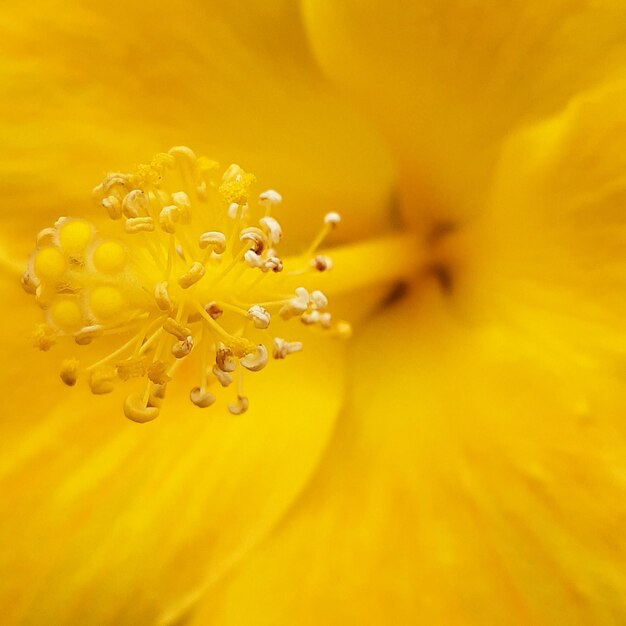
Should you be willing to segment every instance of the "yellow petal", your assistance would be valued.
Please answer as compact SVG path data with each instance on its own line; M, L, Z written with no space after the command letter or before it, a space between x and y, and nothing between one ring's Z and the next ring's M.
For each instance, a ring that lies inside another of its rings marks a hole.
M0 35L5 53L0 64L0 82L4 96L0 105L0 132L4 149L0 162L0 180L4 202L0 214L11 247L63 214L86 215L93 207L88 193L106 171L128 171L151 155L182 143L221 162L224 167L234 161L283 194L286 209L280 220L292 237L301 238L327 211L338 210L344 214L344 236L370 234L386 223L392 168L378 138L357 113L339 101L321 79L307 49L297 7L290 1L203 2L190 0L146 6L144 2L95 2L84 0L69 5L59 0L37 0L27 3L13 1L5 5L0 21Z
M472 233L468 233L468 246L474 246L478 254L475 267L467 273L467 284L473 286L467 298L483 315L504 320L546 352L571 360L592 370L623 373L626 351L626 223L624 208L626 197L626 82L607 85L578 96L558 115L516 133L509 141L501 158L490 208ZM471 236L477 238L475 247L470 240Z
M287 362L271 362L263 373L247 377L245 390L250 399L250 411L238 418L213 407L202 411L190 404L184 379L172 391L160 417L150 424L136 425L122 417L120 395L90 397L84 384L68 390L54 374L62 357L59 345L42 355L29 345L30 325L34 322L35 309L14 279L2 274L3 307L0 340L2 412L0 423L0 600L3 624L30 623L152 625L175 608L193 601L197 590L224 574L275 524L307 480L325 445L342 399L344 352L341 344L321 338Z
M573 2L569 0L519 0L504 2L493 0L429 0L417 2L379 0L365 3L358 0L306 0L304 4L311 40L325 71L367 111L376 117L392 146L401 171L407 213L433 213L453 218L481 205L488 177L501 137L518 122L554 112L576 91L602 78L606 74L623 66L626 55L626 4L620 0L601 0L597 2Z
M557 375L543 358L527 356L525 348L506 327L473 328L449 315L446 303L432 302L421 292L374 321L360 337L352 361L352 398L317 476L286 520L259 550L211 592L191 625L294 624L443 624L468 625L503 624L549 626L559 623L577 626L620 623L626 614L626 544L622 530L626 512L626 425L622 415L626 395L623 382L612 378L582 376L580 370L565 367Z

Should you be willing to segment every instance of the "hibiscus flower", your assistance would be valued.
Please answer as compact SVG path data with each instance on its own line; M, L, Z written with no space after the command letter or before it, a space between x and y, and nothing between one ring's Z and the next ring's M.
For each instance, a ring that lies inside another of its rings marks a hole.
M300 10L289 2L170 6L103 5L85 0L70 9L57 1L12 6L3 19L3 41L13 55L2 64L5 197L2 278L6 301L3 316L2 523L3 620L10 623L100 624L567 623L620 623L626 613L623 540L625 455L621 364L623 325L622 213L626 87L619 76L626 52L622 3L451 2L375 3L310 1ZM227 164L236 161L283 195L280 221L295 251L306 247L326 213L342 213L333 272L338 308L356 324L348 345L323 335L307 340L303 353L250 377L250 410L240 417L200 410L188 401L192 381L168 391L168 410L147 425L124 420L116 394L93 397L83 385L68 390L57 378L55 348L42 355L31 348L30 327L41 321L40 311L18 285L33 234L64 214L99 222L88 191L106 171L126 167L180 143Z

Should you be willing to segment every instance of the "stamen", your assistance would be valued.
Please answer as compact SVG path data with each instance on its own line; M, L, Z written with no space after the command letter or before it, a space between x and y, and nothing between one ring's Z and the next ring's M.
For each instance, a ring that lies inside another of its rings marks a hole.
M143 423L157 418L178 364L187 358L198 363L200 376L188 395L192 404L203 409L215 404L237 377L237 399L226 406L231 414L241 415L250 407L243 389L243 372L259 373L267 365L270 351L277 360L302 350L303 342L271 337L268 330L275 314L286 320L295 318L338 336L349 335L349 326L332 320L326 293L290 283L291 277L328 271L333 266L328 256L313 253L341 218L335 213L328 213L321 231L303 255L284 260L278 252L284 230L272 212L282 201L282 195L271 188L258 194L258 204L249 204L256 178L236 164L228 167L220 179L216 162L195 155L189 148L179 145L131 173L109 173L94 190L94 198L112 220L117 235L102 236L93 224L81 218L63 218L40 232L21 284L45 312L47 322L36 327L34 345L45 352L61 342L70 354L62 360L61 379L70 387L85 379L94 395L111 394L122 381L132 385L141 380L144 387L125 395L123 413L132 421ZM79 352L89 345L111 345L108 354L83 368L71 350Z

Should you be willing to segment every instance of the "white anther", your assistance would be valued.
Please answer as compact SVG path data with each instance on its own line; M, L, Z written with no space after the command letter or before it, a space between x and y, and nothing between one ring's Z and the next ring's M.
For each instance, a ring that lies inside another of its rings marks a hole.
M163 311L168 312L172 310L172 302L169 295L168 290L168 284L165 280L155 285L154 294L155 300L157 305L159 309Z
M253 321L254 327L260 329L268 329L271 319L270 313L264 307L257 305L252 305L248 310L248 318Z
M94 339L99 337L103 335L104 330L101 325L92 325L84 327L75 333L74 338L76 344L81 345L87 345L91 343Z
M263 268L264 262L262 257L252 250L248 250L244 255L244 259L247 265L252 268Z
M176 343L172 346L171 351L174 357L178 359L186 357L191 351L193 347L193 336L188 336L183 340Z
M318 309L324 309L328 306L329 302L327 297L321 290L316 290L310 293L310 299L314 306Z
M188 288L199 281L204 275L206 270L202 263L196 261L190 266L189 270L178 279L178 285L184 289Z
M129 234L135 234L141 232L153 232L155 228L153 219L150 217L137 217L126 219L125 226L125 231Z
M277 336L274 340L274 346L273 357L276 359L284 359L287 355L301 351L303 348L302 342L296 341L290 342Z
M305 301L308 305L309 297L309 293L307 289L303 287L299 287L295 289L296 298L300 300Z
M301 322L307 325L317 324L320 320L320 312L314 309L313 311L306 312L301 315Z
M107 211L111 219L117 220L122 217L122 209L120 199L112 195L102 199L101 204Z
M216 365L221 371L230 373L234 371L236 366L236 362L231 350L224 347L219 347L216 352Z
M179 322L173 318L168 317L163 324L163 330L168 333L174 336L181 341L186 340L191 334L191 330L183 325Z
M190 392L190 399L193 404L200 408L206 408L210 406L215 402L216 398L211 394L204 390L199 387L194 387Z
M235 164L231 164L226 170L223 175L223 181L227 181L233 179L240 181L242 177L245 172L239 165Z
M264 368L268 360L268 352L266 348L263 344L259 344L254 352L241 358L240 362L242 366L251 371L256 372Z
M267 237L272 244L278 244L282 238L283 234L282 229L278 221L275 218L267 216L269 217L264 217L259 220L260 225L265 232Z
M37 235L36 238L36 246L38 249L56 244L57 232L55 228L50 227L42 229Z
M160 211L159 218L159 223L163 231L171 234L175 233L176 228L176 224L179 220L180 216L180 211L176 205L170 205L165 207Z
M244 413L249 409L249 403L248 398L244 396L238 395L237 404L228 404L228 409L231 414L236 415L240 415Z
M270 256L263 262L263 270L266 271L270 270L276 273L283 271L283 264L280 258L276 256Z
M310 265L318 271L323 272L332 269L333 263L332 265L332 260L329 256L319 255L312 259Z
M171 193L171 199L173 203L181 210L186 209L191 209L191 203L188 194L183 191L179 191Z
M39 285L39 281L34 277L30 270L31 269L26 269L23 274L21 279L21 283L23 288L28 294L32 295L36 294Z
M256 227L248 227L241 230L239 240L244 243L248 242L252 242L251 250L258 254L260 254L264 249L266 245L266 240L265 235L262 230Z
M223 388L224 387L228 387L233 381L233 375L229 372L225 372L216 365L213 365L212 371L215 376Z
M185 162L194 167L197 160L197 158L195 154L189 147L185 146L176 146L170 149L168 153L176 158L180 162Z
M279 313L282 318L286 320L295 315L300 315L308 309L309 301L309 292L303 287L298 287L295 291L295 297L290 299L280 310Z
M129 177L127 174L117 173L108 173L105 177L102 183L94 188L92 193L95 199L102 203L104 206L104 200L108 198L115 198L119 202L130 188Z
M204 308L206 312L211 318L215 320L219 319L223 313L223 309L215 302L209 302Z
M125 217L130 218L136 218L141 216L147 212L148 206L148 198L144 191L139 189L136 189L129 192L124 198L122 204L122 211Z
M282 198L281 194L271 188L259 194L259 204L264 207L267 208L280 204L282 202Z
M330 212L325 215L324 219L324 223L334 228L340 223L341 217L338 213L334 212Z
M319 322L322 328L325 329L329 329L331 328L332 318L331 313L327 312L323 312L320 316Z
M202 249L211 248L214 253L221 254L226 250L226 237L223 233L216 231L209 231L211 232L206 232L200 235L199 242L199 247Z

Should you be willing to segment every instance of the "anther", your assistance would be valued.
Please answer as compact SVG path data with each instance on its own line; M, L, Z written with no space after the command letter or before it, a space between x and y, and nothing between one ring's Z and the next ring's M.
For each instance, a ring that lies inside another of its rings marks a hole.
M55 245L57 233L56 229L52 227L42 229L37 235L36 238L36 246L40 249L46 247Z
M343 339L348 339L352 336L353 330L351 324L345 321L339 321L335 327L332 332L335 337Z
M318 323L320 320L320 312L314 309L314 310L306 312L301 315L301 321L306 325L312 325Z
M171 194L171 199L174 204L178 209L180 213L180 221L184 224L189 223L190 216L191 204L189 197L186 192L179 191Z
M240 395L238 395L236 404L228 404L228 409L231 414L236 415L240 415L244 413L248 410L249 406L249 402L247 397Z
M38 324L35 329L33 337L34 346L45 352L51 349L56 343L56 335L52 329L46 324Z
M206 270L203 264L196 261L190 266L189 270L178 279L178 283L181 288L186 289L190 287L199 281L204 275Z
M243 357L240 360L240 364L247 369L254 372L259 371L264 368L268 360L268 352L266 348L263 344L259 344L253 353Z
M89 380L89 384L91 392L96 395L101 395L109 393L113 391L116 377L116 372L114 368L109 366L104 365L97 368L90 373Z
M124 198L122 204L122 213L127 218L136 218L142 216L144 216L148 208L148 198L144 191L136 189L129 192Z
M166 384L153 384L149 394L149 406L154 407L160 408L162 404L165 397L167 386Z
M116 220L122 218L122 208L120 200L114 196L110 196L102 199L101 204L107 211L111 219Z
M160 212L159 217L159 224L162 230L170 234L174 234L176 231L176 224L179 220L180 214L178 207L174 205L165 206Z
M195 405L200 408L206 408L212 405L216 400L215 396L200 388L201 387L196 387L191 390L189 395L191 402Z
M334 228L341 222L341 217L339 213L334 212L330 212L325 215L324 219L324 223Z
M266 240L265 235L262 230L256 227L249 227L242 229L240 235L240 241L244 243L248 241L252 243L250 250L259 255L263 252L266 244Z
M21 279L21 283L23 288L28 294L32 295L36 294L39 281L33 276L31 272L27 269L23 274Z
M253 250L247 250L244 256L244 259L247 265L252 268L264 268L264 261L262 257Z
M212 369L212 372L219 382L222 387L228 387L233 381L233 377L232 373L226 372L219 368L217 364L215 364Z
M93 340L103 335L103 327L100 325L90 325L84 327L75 333L74 338L76 344L81 345L86 345L90 344Z
M300 351L304 348L302 342L296 341L287 341L284 339L277 336L274 340L274 346L273 357L276 359L284 359L287 355L295 353Z
M211 248L212 252L219 254L223 254L226 249L226 237L223 233L215 231L212 231L201 234L199 240L199 248L204 249Z
M223 313L223 309L215 302L209 302L204 308L207 313L212 319L216 320L221 317Z
M125 224L125 229L126 233L131 234L135 234L141 232L153 232L155 229L153 218L149 217L135 217L126 219Z
M221 371L230 373L234 371L236 366L236 363L231 349L223 347L219 347L216 352L216 365Z
M260 205L266 208L269 208L277 205L282 202L282 195L273 189L269 189L259 194L258 200Z
M271 319L270 313L264 307L257 305L252 305L248 310L248 318L253 321L254 327L260 329L268 329Z
M332 260L330 257L323 255L317 255L311 262L311 266L315 269L320 272L328 271L328 270L332 269Z
M70 358L63 360L61 366L60 377L65 384L69 386L73 386L76 384L78 376L79 362L76 358Z
M270 242L274 245L279 243L283 236L282 229L280 225L276 219L272 217L267 216L260 219L259 222Z
M321 327L326 330L331 328L332 318L331 313L327 312L323 312L325 313L320 314L319 321Z
M171 379L171 377L168 373L168 367L166 363L162 361L157 360L150 365L147 370L147 375L150 381L156 384L160 385L164 385L168 383Z
M124 412L127 418L138 423L145 423L153 420L157 418L159 414L159 408L152 406L146 406L142 397L140 394L130 394L125 398L124 405Z
M154 290L154 297L157 305L160 310L166 312L170 312L173 308L171 300L169 296L168 289L168 284L165 280L156 284Z
M322 291L318 290L314 290L310 295L310 299L317 309L324 309L328 306L329 302L327 297Z
M175 358L180 359L185 357L189 355L192 349L194 344L192 336L189 336L184 339L174 344L171 349L171 353Z

